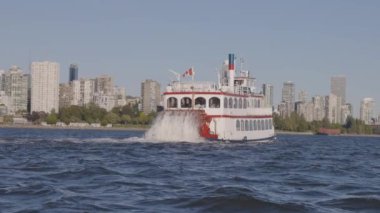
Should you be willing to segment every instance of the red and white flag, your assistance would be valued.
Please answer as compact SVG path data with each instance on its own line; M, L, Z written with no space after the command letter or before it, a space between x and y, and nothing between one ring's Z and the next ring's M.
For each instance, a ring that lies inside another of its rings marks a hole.
M193 68L191 68L187 70L186 69L185 74L184 72L182 76L184 77L189 76L194 76L195 72L194 73Z

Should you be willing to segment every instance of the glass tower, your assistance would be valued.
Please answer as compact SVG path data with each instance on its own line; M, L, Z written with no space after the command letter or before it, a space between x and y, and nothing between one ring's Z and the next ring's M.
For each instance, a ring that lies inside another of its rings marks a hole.
M76 64L71 64L69 70L69 82L73 81L74 80L78 80L78 65Z

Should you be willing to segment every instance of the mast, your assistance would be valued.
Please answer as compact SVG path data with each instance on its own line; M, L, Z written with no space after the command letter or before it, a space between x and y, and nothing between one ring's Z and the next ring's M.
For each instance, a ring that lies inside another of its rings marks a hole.
M234 65L235 58L234 54L229 54L228 57L228 62L229 78L229 83L228 85L231 91L234 92L234 87L235 71L235 63Z

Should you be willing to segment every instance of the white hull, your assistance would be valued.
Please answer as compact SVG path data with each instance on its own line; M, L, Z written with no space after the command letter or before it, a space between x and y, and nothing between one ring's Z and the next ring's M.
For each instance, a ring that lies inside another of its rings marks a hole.
M200 120L191 124L199 129L199 136L204 139L211 140L234 141L252 141L269 139L275 136L272 117L272 111L271 107L264 103L264 96L260 93L254 93L254 78L251 78L248 71L240 71L240 76L235 76L235 68L234 64L235 58L233 54L229 54L229 61L224 63L223 67L219 75L218 84L214 84L209 82L181 82L179 78L167 87L163 100L164 110L167 111L179 113L192 111L196 113L186 113L190 115L195 116ZM188 73L194 74L192 68ZM150 132L153 136L159 133ZM168 113L172 117L176 113ZM178 119L184 115L178 114ZM173 129L178 128L179 123ZM185 128L185 123L182 128Z

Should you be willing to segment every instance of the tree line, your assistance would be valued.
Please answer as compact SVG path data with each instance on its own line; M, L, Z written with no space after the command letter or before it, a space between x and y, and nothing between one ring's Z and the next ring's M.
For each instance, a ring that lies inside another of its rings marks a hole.
M341 133L356 134L372 134L372 128L364 123L362 120L353 118L352 116L348 116L344 125L334 123L330 123L327 117L320 121L307 122L303 115L299 115L293 111L290 116L284 117L284 118L277 114L273 114L274 125L276 130L291 131L298 132L302 132L311 131L316 133L321 128L340 129Z
M62 122L66 124L73 123L84 122L90 124L95 123L99 123L103 126L108 124L119 125L147 125L151 123L156 116L155 112L148 114L139 111L137 105L127 105L123 106L115 107L110 111L108 112L104 109L92 103L85 106L76 106L74 105L60 109L58 113L53 110L51 113L39 112L33 112L27 116L27 119L35 124L40 124L41 122L45 122L48 124L55 124L58 122Z

